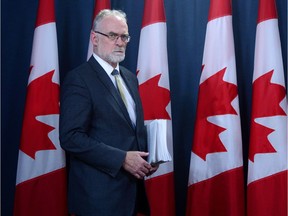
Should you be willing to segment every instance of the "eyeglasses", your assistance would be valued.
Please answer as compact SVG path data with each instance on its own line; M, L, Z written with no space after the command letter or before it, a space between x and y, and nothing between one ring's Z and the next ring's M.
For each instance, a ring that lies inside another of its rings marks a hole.
M97 31L94 31L94 32L102 35L107 37L108 38L112 41L114 41L114 42L118 40L119 36L123 42L127 43L129 42L131 37L129 35L125 34L120 35L116 33L110 32L109 34L105 34L101 32Z

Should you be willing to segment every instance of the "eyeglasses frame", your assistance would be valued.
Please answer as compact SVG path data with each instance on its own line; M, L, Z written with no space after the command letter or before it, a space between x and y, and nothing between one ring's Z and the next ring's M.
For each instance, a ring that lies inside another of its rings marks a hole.
M119 36L120 37L122 42L127 43L130 41L131 37L129 35L121 34L123 35L116 34L118 33L111 32L108 34L103 33L98 31L93 31L93 32L97 33L106 37L112 41L114 41L114 42L118 40Z

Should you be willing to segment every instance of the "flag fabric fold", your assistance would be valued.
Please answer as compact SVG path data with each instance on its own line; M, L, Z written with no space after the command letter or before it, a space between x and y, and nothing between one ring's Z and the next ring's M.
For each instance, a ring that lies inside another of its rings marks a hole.
M245 211L244 206L244 184L242 150L242 143L238 93L237 86L234 42L232 26L232 12L230 0L211 0L205 40L202 70L199 87L195 127L191 156L188 186L186 216L243 216Z
M111 8L111 4L110 0L95 0L94 6L93 17L92 23L94 20L95 18L100 11L104 9L109 9ZM90 58L93 52L93 44L92 46L91 40L89 40L87 56L87 61ZM92 24L91 28L93 27L93 23Z
M259 0L255 45L253 78L252 87L252 104L250 134L249 156L248 163L247 200L247 215L250 216L270 215L287 216L287 210L287 140L287 98L286 94L284 73L277 14L276 4L274 0Z
M167 46L167 33L166 20L163 0L145 0L144 7L144 13L142 23L142 28L140 34L137 68L137 75L139 82L139 89L144 111L144 115L145 125L152 121L159 120L165 122L167 130L166 137L162 137L167 140L167 148L172 158L172 161L161 164L156 172L145 180L145 185L148 201L150 208L150 216L156 216L163 215L167 216L171 215L175 215L174 178L173 156L172 123L170 91Z
M56 29L54 5L54 1L46 0L39 0L38 12L34 34L31 61L30 71L28 83L20 146L18 160L14 210L14 216L60 216L67 215L66 175L65 152L60 148L59 135L59 79L58 50Z

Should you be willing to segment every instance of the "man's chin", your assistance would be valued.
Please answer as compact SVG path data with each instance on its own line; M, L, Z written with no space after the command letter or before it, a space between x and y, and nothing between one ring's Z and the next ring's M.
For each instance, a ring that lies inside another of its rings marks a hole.
M125 54L124 56L114 57L111 59L111 62L116 63L122 62L125 58Z

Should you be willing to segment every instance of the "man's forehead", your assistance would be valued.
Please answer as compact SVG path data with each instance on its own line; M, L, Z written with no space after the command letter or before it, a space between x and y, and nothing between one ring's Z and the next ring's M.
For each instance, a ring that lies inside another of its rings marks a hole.
M103 29L108 30L106 31L114 30L116 28L123 28L127 29L128 27L124 19L120 17L116 16L106 16L108 17L104 17L102 21L99 24L99 26Z
M100 23L105 23L109 22L108 23L112 22L113 23L118 23L116 24L121 23L125 23L125 21L122 17L110 15L111 16L108 16L104 17Z

